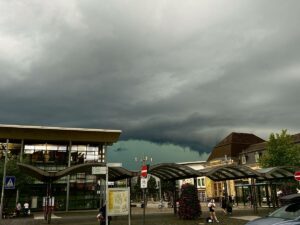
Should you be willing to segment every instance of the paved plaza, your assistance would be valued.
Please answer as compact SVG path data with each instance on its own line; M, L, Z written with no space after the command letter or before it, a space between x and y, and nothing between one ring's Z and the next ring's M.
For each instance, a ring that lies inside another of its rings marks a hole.
M146 208L145 225L199 225L206 224L206 219L209 215L207 209L202 208L202 214L200 218L196 220L184 220L180 219L175 215L173 213L173 208L165 208L161 209L155 208ZM99 224L96 219L97 211L93 210L94 211L82 211L60 212L55 212L52 218L51 224L58 225L97 225ZM244 225L250 220L267 215L273 209L265 208L259 208L258 213L254 213L253 209L241 207L235 207L232 215L228 216L223 214L223 213L219 208L217 211L217 215L220 222L219 224L238 225ZM33 218L27 218L5 219L0 222L1 225L46 225L47 223L43 218L42 213L34 213ZM131 225L143 225L143 209L136 207L132 208L132 214ZM111 225L128 225L128 217L120 216L118 217L113 217L113 220L111 221Z

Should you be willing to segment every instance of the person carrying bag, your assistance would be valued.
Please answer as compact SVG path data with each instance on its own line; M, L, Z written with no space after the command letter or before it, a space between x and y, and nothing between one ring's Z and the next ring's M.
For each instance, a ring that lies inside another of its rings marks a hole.
M97 218L100 223L100 225L106 225L106 205L104 205L99 209L99 213L97 214ZM108 216L108 224L110 224L111 218L112 217Z

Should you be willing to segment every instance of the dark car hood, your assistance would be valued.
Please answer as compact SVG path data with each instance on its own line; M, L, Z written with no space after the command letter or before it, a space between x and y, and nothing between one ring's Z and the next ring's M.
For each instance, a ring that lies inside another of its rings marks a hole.
M256 219L252 221L247 223L246 225L291 225L299 223L299 221L289 220L284 219L280 218L269 217L265 217L265 218Z

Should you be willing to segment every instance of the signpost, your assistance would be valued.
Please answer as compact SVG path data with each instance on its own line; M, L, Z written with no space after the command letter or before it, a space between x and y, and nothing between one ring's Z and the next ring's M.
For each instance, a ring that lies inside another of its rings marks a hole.
M16 180L15 176L6 176L5 179L5 184L4 188L7 189L15 189L15 180Z
M140 180L141 178L140 185L141 189L142 187L143 193L143 201L141 206L143 207L143 225L145 225L145 217L146 199L146 192L148 179L148 165L147 167L146 163L148 159L148 158L149 157L145 156L139 161L142 161L142 165L140 175ZM137 156L136 158L135 156L135 161L138 162ZM152 156L149 160L152 162Z
M300 181L300 171L296 171L294 175L295 180Z
M143 191L143 225L145 224L145 213L146 203L145 194L145 190L147 187L147 180L148 182L147 175L147 165L143 164L141 168L141 187Z

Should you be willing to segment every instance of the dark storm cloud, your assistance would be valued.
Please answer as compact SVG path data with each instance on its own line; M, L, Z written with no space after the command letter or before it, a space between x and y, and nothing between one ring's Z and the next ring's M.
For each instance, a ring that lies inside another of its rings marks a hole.
M162 143L172 143L190 147L198 151L208 151L219 141L231 132L241 132L254 133L265 139L271 132L277 132L285 127L291 132L299 132L298 103L300 74L300 31L298 27L300 5L298 1L173 1L111 1L107 2L91 1L53 1L46 3L32 0L26 3L15 1L1 3L0 22L0 71L1 75L0 94L0 122L3 123L122 129L122 140L139 139Z

